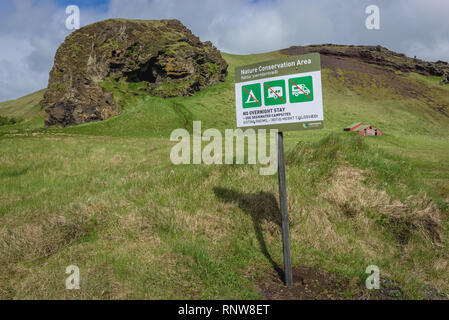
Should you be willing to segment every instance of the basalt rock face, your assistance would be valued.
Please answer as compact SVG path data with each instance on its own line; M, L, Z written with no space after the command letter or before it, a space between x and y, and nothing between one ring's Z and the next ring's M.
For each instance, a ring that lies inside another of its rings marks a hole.
M81 28L67 37L56 53L54 65L50 73L48 85L42 104L45 109L45 126L57 124L68 125L103 120L120 113L120 106L116 105L112 95L102 86L105 80L145 83L149 95L164 97L186 96L225 79L227 72L227 65L220 53L210 42L202 42L177 20L158 20L154 21L136 20L110 19Z
M397 53L389 50L381 46L361 46L325 44L323 45L299 46L293 46L289 48L281 50L282 53L292 55L313 52L317 52L326 57L330 56L354 59L369 63L387 67L404 72L416 72L424 75L441 76L441 83L449 83L449 63L444 61L430 62L425 61L415 58L411 58L401 53ZM326 63L326 58L323 62Z

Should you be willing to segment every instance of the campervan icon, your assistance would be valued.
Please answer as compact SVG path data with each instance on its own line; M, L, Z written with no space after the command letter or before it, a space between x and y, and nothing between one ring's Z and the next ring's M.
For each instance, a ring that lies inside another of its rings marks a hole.
M310 94L310 90L304 84L301 84L297 85L293 85L292 88L292 94L297 97L298 96L301 94Z
M275 86L270 89L272 90L268 90L268 98L272 98L277 99L278 97L283 95L283 88L280 86Z

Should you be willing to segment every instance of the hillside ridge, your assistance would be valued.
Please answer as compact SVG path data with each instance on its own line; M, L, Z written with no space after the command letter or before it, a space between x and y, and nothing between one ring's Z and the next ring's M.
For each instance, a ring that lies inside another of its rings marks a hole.
M360 45L361 46L352 45L321 44L317 45L301 46L293 46L281 50L281 53L291 55L318 52L322 55L327 56L344 57L351 58L386 67L390 67L396 70L404 72L414 72L425 75L434 76L441 76L441 82L445 84L449 83L449 63L441 60L435 62L425 61L415 57L411 58L402 53L395 52L379 45L375 46L370 46Z

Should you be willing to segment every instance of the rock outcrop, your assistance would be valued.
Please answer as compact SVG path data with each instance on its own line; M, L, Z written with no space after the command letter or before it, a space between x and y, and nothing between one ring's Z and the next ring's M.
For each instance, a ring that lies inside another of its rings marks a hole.
M281 50L281 53L291 55L302 54L312 52L318 52L323 55L328 56L345 57L360 60L364 62L375 64L385 67L389 67L404 72L416 72L424 75L441 76L443 83L449 83L449 63L444 61L428 62L415 58L411 58L401 53L397 53L380 46L360 46L346 45L325 44L321 45L299 46L292 46L289 48Z
M107 78L115 81L144 82L149 94L162 97L186 96L225 79L227 72L227 65L220 53L210 42L202 42L177 20L135 20L111 19L83 27L69 35L57 51L53 68L50 73L48 85L42 104L45 109L45 126L57 124L68 125L103 120L120 113L120 106L116 105L112 95L102 85Z

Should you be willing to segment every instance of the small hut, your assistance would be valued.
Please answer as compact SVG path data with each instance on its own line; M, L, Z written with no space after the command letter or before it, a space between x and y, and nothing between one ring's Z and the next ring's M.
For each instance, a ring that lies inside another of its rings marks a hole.
M344 129L344 131L356 132L361 135L364 136L378 136L382 135L382 133L379 129L372 125L366 124L362 122L358 122L352 124Z

